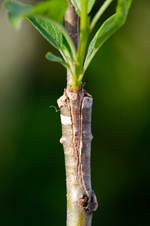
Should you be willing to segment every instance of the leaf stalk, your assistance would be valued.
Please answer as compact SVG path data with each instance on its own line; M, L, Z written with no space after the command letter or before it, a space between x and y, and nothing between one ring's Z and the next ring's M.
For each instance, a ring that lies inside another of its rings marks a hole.
M74 83L76 83L72 85L79 87L81 84L81 79L78 79L81 77L83 65L86 49L88 37L89 36L88 31L88 23L87 6L87 0L82 0L81 3L81 12L80 27L79 44L79 46L77 54L77 59L75 60L76 70L75 78Z
M110 4L113 0L106 0L100 8L99 10L93 19L90 25L89 29L89 33L91 33L91 32L95 26L97 22L105 11Z

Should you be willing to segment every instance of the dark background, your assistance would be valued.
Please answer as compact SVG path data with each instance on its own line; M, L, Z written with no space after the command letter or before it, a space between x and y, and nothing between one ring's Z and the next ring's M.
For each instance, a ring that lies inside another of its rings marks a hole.
M65 225L66 219L66 198L64 156L62 146L59 142L61 135L61 128L59 112L56 113L54 108L49 108L50 104L57 107L56 100L62 95L66 82L66 72L64 68L56 63L48 62L43 56L49 51L56 52L48 43L27 21L23 21L23 25L18 32L14 32L9 25L6 14L1 5L0 12L0 226L40 226ZM149 175L150 149L150 0L134 0L126 24L106 42L97 54L87 71L83 80L86 84L85 89L93 96L92 131L93 136L91 165L92 169L92 186L97 196L99 203L99 207L93 217L93 226L150 226L150 179ZM103 20L114 12L116 2L115 0L99 22L99 27ZM91 16L97 11L103 1L97 1ZM32 5L37 1L29 0L23 2Z

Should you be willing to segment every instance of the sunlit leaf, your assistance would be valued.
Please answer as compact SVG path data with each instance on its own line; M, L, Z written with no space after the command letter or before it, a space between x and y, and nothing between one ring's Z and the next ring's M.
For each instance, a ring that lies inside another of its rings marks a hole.
M75 8L77 14L80 16L81 12L81 0L71 0L71 1ZM91 13L90 12L96 0L88 0L87 5L87 13Z
M18 29L20 26L22 20L25 14L26 15L27 15L33 11L32 7L24 5L20 3L10 1L6 1L4 5L5 7L8 11L8 15L9 21L11 25L14 29Z
M21 4L21 3L14 1L6 1L4 5L8 12L10 22L14 29L17 29L19 26L23 16L33 16L38 15L49 18L50 19L59 22L63 22L64 15L67 7L67 1L63 0L50 0L52 1L42 2L41 2L34 6L34 7Z
M35 5L33 9L33 13L36 15L42 15L48 18L50 18L58 22L63 22L65 12L67 8L67 4L68 5L66 0L49 0L51 1L41 2Z
M116 9L116 13L105 21L97 32L91 42L88 49L87 55L84 66L84 70L86 70L86 69L93 58L98 50L107 39L114 33L125 23L132 0L118 0L117 8Z
M17 29L19 26L22 19L22 18L26 18L41 34L47 41L60 51L62 55L66 61L71 60L72 60L72 53L70 49L70 47L64 36L58 27L59 27L63 26L59 23L63 21L64 14L67 7L67 2L64 0L53 0L39 3L35 6L27 6L22 4L18 2L10 1L5 2L5 6L8 11L9 20L13 28Z

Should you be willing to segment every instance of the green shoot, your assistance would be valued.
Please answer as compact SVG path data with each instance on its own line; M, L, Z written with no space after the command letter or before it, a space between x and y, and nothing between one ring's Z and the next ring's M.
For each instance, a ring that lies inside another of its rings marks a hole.
M63 60L49 52L45 57L49 60L61 63L64 66L69 70L72 77L72 88L78 89L81 85L83 76L90 63L97 52L104 42L125 23L132 1L133 0L118 0L117 2L116 13L105 21L100 27L94 36L89 46L87 48L87 43L89 34L93 29L101 16L113 0L106 0L92 20L91 24L89 19L88 14L91 10L96 0L71 0L80 18L79 45L77 53L76 52L75 47L70 37L62 24L64 16L67 6L67 0L56 0L44 1L39 3L34 6L28 6L12 0L7 0L4 5L8 12L9 21L13 28L17 29L20 25L22 18L26 18L42 35L42 36L62 54ZM88 48L88 50L86 56L86 49Z
M106 0L100 8L96 15L94 17L89 27L89 33L92 31L97 22L100 18L104 12L113 0Z
M79 45L77 55L77 59L75 61L76 68L75 79L73 86L78 88L81 84L81 80L80 82L79 78L82 72L82 68L84 60L87 43L88 37L88 23L87 6L87 0L82 0L81 3L81 11L80 28L79 41Z

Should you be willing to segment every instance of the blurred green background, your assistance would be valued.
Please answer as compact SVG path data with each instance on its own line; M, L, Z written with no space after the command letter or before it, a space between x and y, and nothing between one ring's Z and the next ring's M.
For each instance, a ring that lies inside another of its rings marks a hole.
M48 107L52 105L57 106L56 100L61 96L66 85L66 72L64 68L56 63L48 62L43 56L49 51L58 54L27 21L23 21L23 25L18 32L14 32L9 25L6 14L1 3L0 10L0 226L41 226L66 225L66 198L65 175L63 147L59 142L61 135L61 128L59 112L55 113L55 109ZM83 80L86 84L85 89L93 96L92 131L94 138L92 142L92 156L91 160L92 174L92 186L97 196L99 203L99 207L93 217L93 226L150 226L150 169L149 165L150 159L150 33L150 0L134 0L126 24L105 43L92 62ZM99 25L110 15L114 12L116 1L114 1L100 21ZM91 16L97 11L103 1L97 0ZM35 0L24 0L23 3L34 5Z

